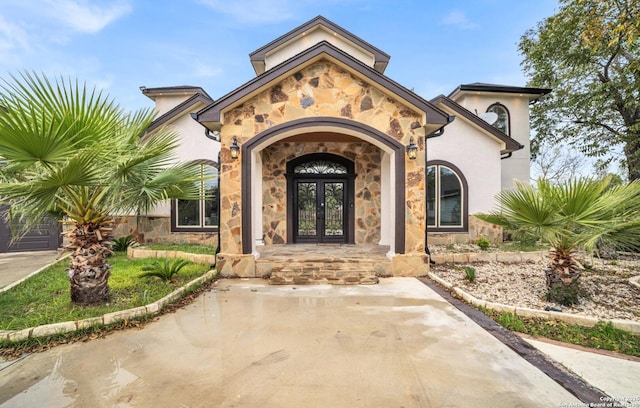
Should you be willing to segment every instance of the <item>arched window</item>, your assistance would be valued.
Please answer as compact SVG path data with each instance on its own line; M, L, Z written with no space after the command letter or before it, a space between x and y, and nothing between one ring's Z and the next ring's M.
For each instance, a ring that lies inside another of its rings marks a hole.
M466 181L457 167L449 163L440 161L428 162L427 173L427 226L430 231L455 232L463 232L467 230L468 214L467 185Z
M488 107L487 112L492 112L497 114L498 116L497 120L493 124L493 126L501 131L508 136L510 136L510 115L508 109L503 105L497 102Z
M201 176L206 178L202 181L198 183L202 198L199 200L172 200L171 206L172 222L172 232L212 232L217 230L219 223L219 181L217 164L214 162L207 161L200 164Z

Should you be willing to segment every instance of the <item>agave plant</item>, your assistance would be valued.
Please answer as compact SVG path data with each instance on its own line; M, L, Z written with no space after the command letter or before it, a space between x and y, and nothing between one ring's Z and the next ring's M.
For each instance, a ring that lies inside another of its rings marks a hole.
M176 258L172 262L167 259L153 261L150 266L148 265L141 268L145 272L138 276L141 278L156 277L164 281L171 281L176 274L183 268L191 262L180 258Z
M200 179L199 166L195 164L177 164L174 155L178 142L177 134L161 130L152 137L141 137L155 117L153 111L146 109L133 113L124 112L111 99L94 89L88 90L86 85L62 79L52 82L44 76L22 72L19 78L0 81L0 104L4 109L0 113L0 161L2 165L0 189L0 204L9 204L15 221L20 221L26 232L48 214L57 213L67 225L68 242L65 248L72 252L68 275L70 280L72 301L83 305L105 303L109 298L108 280L111 268L106 262L114 214L142 214L163 200L173 198L198 199L198 191L194 182Z
M598 243L607 242L621 248L636 250L640 248L640 182L636 181L625 185L611 186L608 179L600 180L581 179L568 180L565 184L555 185L545 180L538 180L536 187L523 183L516 183L516 189L503 191L497 197L500 209L490 214L477 214L478 218L541 240L551 246L549 266L545 270L548 300L563 304L577 303L579 291L579 281L583 268L576 258L577 252L581 250L589 254L597 254Z

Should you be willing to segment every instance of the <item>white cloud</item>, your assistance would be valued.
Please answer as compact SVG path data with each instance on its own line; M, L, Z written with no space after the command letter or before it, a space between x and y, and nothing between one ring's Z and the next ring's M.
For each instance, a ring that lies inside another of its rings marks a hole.
M62 45L66 45L74 36L84 34L95 34L102 30L110 24L132 11L131 0L115 0L108 2L93 0L31 0L27 2L23 0L2 0L0 11L0 72L12 71L16 69L23 69L32 65L40 67L43 61L48 61L47 66L51 66Z
M91 4L85 0L46 0L47 12L51 17L55 19L76 31L87 33L96 33L100 31L109 24L132 11L131 5L127 2L123 1L111 2L106 6Z
M478 28L477 24L470 21L463 12L457 10L453 10L446 16L442 19L442 24L455 26L461 29L466 30Z
M295 14L293 10L297 9L299 2L292 0L199 0L200 3L218 12L229 16L238 22L253 24L275 23L288 20L294 18Z
M6 62L16 63L19 59L17 50L26 50L30 48L27 33L23 28L16 24L11 23L5 19L1 14L0 17L0 58Z

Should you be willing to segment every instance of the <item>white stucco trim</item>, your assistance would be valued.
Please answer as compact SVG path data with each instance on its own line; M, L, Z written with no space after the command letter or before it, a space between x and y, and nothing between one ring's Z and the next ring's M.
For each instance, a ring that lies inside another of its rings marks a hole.
M395 243L393 217L383 216L386 214L395 214L395 200L391 199L395 196L395 183L391 182L395 179L395 166L390 165L393 161L393 154L389 154L384 152L381 159L381 218L380 245L390 245L390 252L395 253Z
M252 204L252 230L253 251L255 254L257 245L264 245L263 234L263 215L262 217L263 196L262 161L260 152L254 150L252 153Z
M385 215L395 214L396 209L394 198L396 194L395 173L395 151L388 146L365 133L351 129L335 126L323 125L305 127L302 131L300 128L285 131L256 145L252 150L251 163L251 172L252 188L251 192L252 202L252 224L251 237L252 253L256 254L256 243L263 238L262 209L262 187L263 189L261 151L279 141L295 135L320 132L326 132L337 133L355 137L376 146L382 151L381 166L381 236L380 245L390 245L390 253L395 253L395 245L396 229L394 223L395 217Z

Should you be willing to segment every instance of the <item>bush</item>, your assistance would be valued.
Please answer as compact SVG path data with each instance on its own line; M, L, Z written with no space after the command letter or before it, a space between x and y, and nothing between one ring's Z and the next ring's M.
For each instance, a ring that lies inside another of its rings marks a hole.
M489 248L490 244L490 242L487 238L482 236L477 239L476 243L480 248L481 250L485 251Z

